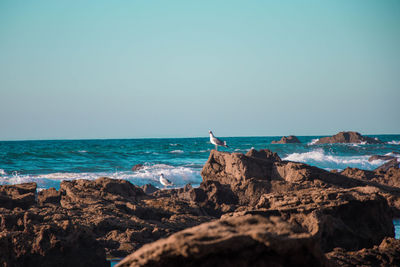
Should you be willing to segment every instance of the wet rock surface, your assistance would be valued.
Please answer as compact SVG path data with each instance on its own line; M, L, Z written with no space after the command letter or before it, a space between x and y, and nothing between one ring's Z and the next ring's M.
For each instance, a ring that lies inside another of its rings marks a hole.
M297 137L292 135L288 136L284 136L278 141L272 141L271 144L284 144L297 143L301 143Z
M397 241L390 241L394 234L392 216L400 213L400 172L398 167L370 171L348 168L341 172L329 172L306 164L281 160L277 154L267 150L251 150L246 154L212 151L202 171L203 181L198 189L188 185L183 188L160 190L150 185L138 187L125 180L117 180L103 177L95 180L83 180L63 181L58 191L52 188L38 192L34 183L0 187L0 263L4 266L23 266L28 262L31 266L64 261L70 265L85 266L106 266L105 257L123 257L134 252L125 262L123 266L176 266L184 263L189 266L231 263L233 259L241 266L250 266L248 260L252 259L251 266L263 266L267 262L282 266L333 266L356 262L370 264L372 255L382 264L396 262L400 257L391 248L397 248Z
M319 144L340 143L357 143L374 144L378 144L383 143L383 142L375 138L373 138L361 135L360 133L356 132L348 131L350 132L340 132L330 137L324 137L319 139L315 144Z

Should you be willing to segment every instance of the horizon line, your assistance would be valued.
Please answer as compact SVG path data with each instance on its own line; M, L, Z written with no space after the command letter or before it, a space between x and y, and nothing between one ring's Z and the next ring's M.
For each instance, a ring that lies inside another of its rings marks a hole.
M1 139L0 142L19 142L40 141L79 141L102 140L132 140L155 139L185 139L204 138L208 138L208 136L192 136L190 137L132 137L110 138L65 138L43 139L11 139L5 140ZM322 137L329 136L333 135L298 135L290 134L288 135L253 135L255 136L250 135L228 136L218 136L224 138L230 138L253 137L277 137L290 136L292 135L298 137L314 137L318 136ZM367 133L369 134L361 134L366 136L381 135L400 135L399 133L379 134L373 134ZM348 131L339 131L342 132L350 132ZM358 131L353 131L356 132Z

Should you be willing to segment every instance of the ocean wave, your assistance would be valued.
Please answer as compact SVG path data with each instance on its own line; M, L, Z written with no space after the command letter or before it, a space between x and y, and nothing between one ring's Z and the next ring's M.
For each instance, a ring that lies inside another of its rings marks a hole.
M0 169L0 174L1 176L6 175L8 174L4 171L6 170Z
M290 154L282 159L292 161L301 162L312 165L317 165L322 168L327 169L343 169L347 167L353 167L367 169L373 169L383 164L386 161L380 160L369 162L368 160L370 156L366 155L358 156L341 156L326 154L323 149L318 149L307 152L301 153L294 153Z
M122 179L127 180L136 185L141 186L149 183L161 188L162 186L159 182L159 177L162 172L166 177L173 182L175 187L182 187L189 183L195 186L199 185L202 180L200 173L200 168L192 168L197 166L185 167L179 166L179 167L163 164L156 164L154 165L145 165L141 170L133 172L129 171L101 172L64 173L60 172L38 175L20 174L15 172L11 175L2 176L0 184L16 184L32 182L36 182L38 186L38 189L53 187L59 188L61 181L66 180L85 179L90 180L94 180L100 177L107 177L115 179Z
M316 143L319 139L317 137L316 139L312 139L307 145L315 145Z
M182 150L175 150L168 152L171 153L176 153L174 154L184 153L184 151Z
M400 141L394 140L391 141L386 143L389 144L396 145L400 145Z

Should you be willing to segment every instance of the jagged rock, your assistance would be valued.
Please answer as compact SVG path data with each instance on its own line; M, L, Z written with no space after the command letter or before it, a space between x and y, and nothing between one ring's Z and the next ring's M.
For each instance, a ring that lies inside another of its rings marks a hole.
M36 183L22 183L24 184L10 185L6 185L0 186L0 206L9 209L13 209L17 207L24 209L28 209L31 206L35 204L35 200L36 188L37 187Z
M96 240L94 236L87 228L80 226L72 225L68 219L57 220L53 218L49 218L49 214L44 215L42 210L34 208L27 211L19 210L9 211L11 210L0 209L0 266L110 266L106 259L104 250Z
M297 143L301 143L297 137L292 135L291 135L287 137L285 136L284 136L278 141L272 141L271 144L284 144Z
M284 192L313 186L324 187L330 186L346 188L366 185L361 180L351 179L342 175L329 172L306 164L286 161L281 161L279 157L271 156L264 157L259 155L265 153L272 156L273 152L259 151L260 152L252 151L245 155L238 153L221 152L212 150L208 160L204 166L201 173L204 182L211 181L215 181L223 185L229 185L233 193L237 196L240 205L255 205L262 194L273 192Z
M281 161L281 159L278 154L267 149L263 149L259 150L251 149L245 155L249 157L252 157L266 160L275 161Z
M118 267L139 266L330 266L311 236L298 226L289 224L278 217L265 218L254 215L245 216L224 219L208 223L179 232L169 237L144 246L140 249L123 260L117 265Z
M375 246L372 248L365 248L358 251L348 251L338 248L331 252L326 254L329 259L337 266L349 267L354 266L400 266L400 241L393 238L385 238L379 246Z
M142 190L147 194L151 194L159 190L159 189L151 184L148 184L141 186Z
M38 203L41 205L43 205L47 203L55 204L59 204L61 199L61 195L59 191L58 191L54 188L50 188L40 191L38 194Z
M369 157L368 161L371 162L377 160L391 160L395 158L394 156L380 155L371 155L373 156Z
M351 132L340 132L337 134L330 137L324 137L319 139L316 143L317 144L338 143L358 143L375 144L379 144L383 143L383 142L377 139L369 137L363 136L359 133L357 132L353 132L349 131Z
M398 168L396 169L400 168L400 163L397 158L394 158L378 167L378 168L375 169L375 171L387 171L392 168Z
M394 231L392 221L392 214L386 201L379 193L379 189L372 187L355 187L357 188L345 189L327 188L323 190L316 188L310 188L297 191L293 191L282 194L272 193L263 195L257 205L258 209L278 210L281 216L289 220L293 220L300 224L311 233L320 240L321 248L325 251L330 251L336 247L340 247L350 250L356 250L378 244L387 236L394 237Z

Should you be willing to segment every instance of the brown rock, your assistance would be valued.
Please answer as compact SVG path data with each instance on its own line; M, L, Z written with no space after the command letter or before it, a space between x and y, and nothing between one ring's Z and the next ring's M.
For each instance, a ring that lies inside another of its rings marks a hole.
M267 209L271 211L277 210L282 217L299 223L319 240L321 247L324 251L330 251L336 247L340 247L350 250L355 250L379 244L386 236L393 237L394 233L392 221L392 214L386 201L380 194L379 188L371 187L355 187L357 188L344 189L327 188L323 190L316 188L310 188L297 191L293 191L282 194L272 193L263 195L257 205L258 209Z
M287 137L285 136L284 136L278 141L272 141L271 144L284 144L297 143L301 143L296 136L291 135Z
M12 212L3 209L0 214L0 266L110 266L106 260L104 249L99 244L91 232L84 227L70 225L67 220L63 222L50 219L46 216L41 215L41 210L22 211L22 210Z
M397 170L400 166L400 164L397 158L394 158L389 161L383 164L374 170L377 171L387 171L392 168L397 168Z
M340 132L337 134L330 137L324 137L319 139L316 143L317 144L338 143L358 143L375 144L379 144L384 143L374 138L363 136L359 133L357 132L353 132L349 131L351 132Z
M157 191L159 190L159 189L151 184L147 184L140 187L143 189L144 193L148 194L152 194Z
M55 204L59 204L61 199L61 194L54 188L50 188L40 191L38 194L38 203L41 205L43 205L47 203Z
M117 266L121 267L134 266L260 266L328 266L328 262L310 235L298 226L289 224L277 217L264 218L260 216L249 215L247 216L230 218L203 224L177 233L165 239L146 245L120 262Z
M9 209L14 209L15 207L19 207L23 209L26 209L35 204L36 183L23 183L25 184L11 185L4 185L0 186L0 206Z
M390 238L385 238L379 246L375 246L372 248L362 249L358 251L347 251L338 248L331 252L326 254L329 259L334 262L336 266L378 266L384 267L385 266L400 266L400 240L388 237Z

